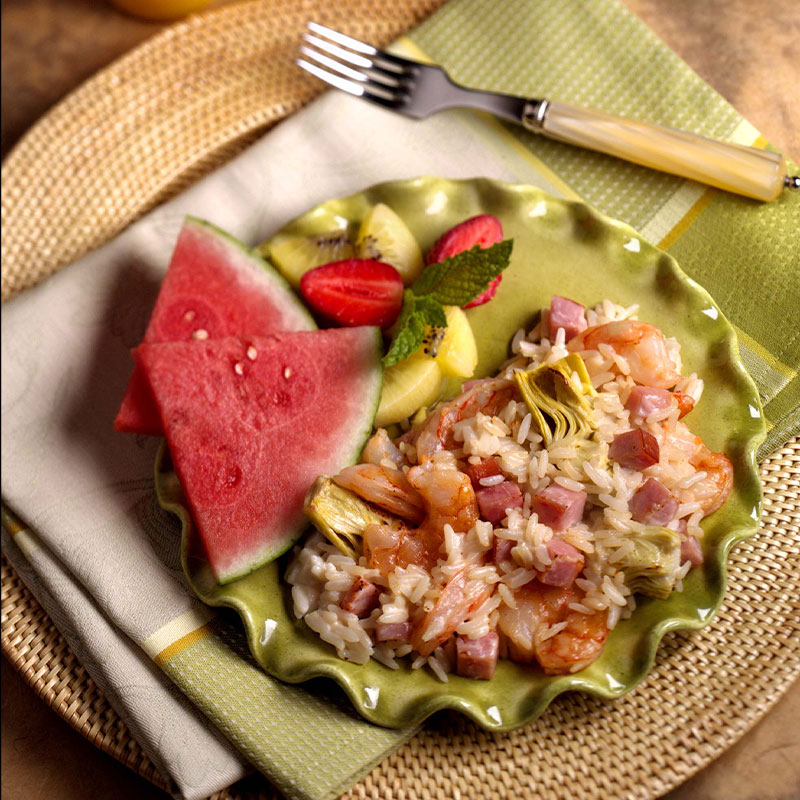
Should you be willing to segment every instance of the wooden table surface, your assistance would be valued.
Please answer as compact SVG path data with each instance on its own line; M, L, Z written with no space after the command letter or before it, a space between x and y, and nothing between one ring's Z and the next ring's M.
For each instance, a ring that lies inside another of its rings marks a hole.
M800 158L800 2L790 0L622 0L676 52L796 164ZM4 0L2 7L2 140L0 148L3 158L37 118L93 73L160 30L164 25L132 19L102 2L79 0ZM39 700L4 658L2 662L2 795L8 800L127 800L163 800L166 795L87 742ZM670 800L797 800L800 796L800 683L796 683L769 714L718 760L666 796Z

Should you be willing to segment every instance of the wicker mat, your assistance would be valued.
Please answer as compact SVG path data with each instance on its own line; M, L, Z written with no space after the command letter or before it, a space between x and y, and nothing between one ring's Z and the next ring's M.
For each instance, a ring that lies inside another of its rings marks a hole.
M388 42L441 5L442 0L340 0L336 2L273 0L230 5L171 27L90 80L45 116L12 151L2 167L2 298L8 299L113 236L134 220L242 150L270 126L308 102L321 88L288 67L304 22L312 17L379 44ZM559 697L540 719L511 734L489 734L455 714L435 716L419 735L380 764L344 797L383 800L506 797L653 798L671 789L716 758L763 715L800 672L800 439L766 458L761 471L766 494L760 533L731 554L729 592L720 613L708 627L694 634L671 633L662 642L654 670L644 683L618 701L607 702L576 694ZM31 686L52 708L93 743L160 787L166 784L43 611L4 559L2 565L2 650ZM263 790L231 788L221 798L279 797L262 781Z

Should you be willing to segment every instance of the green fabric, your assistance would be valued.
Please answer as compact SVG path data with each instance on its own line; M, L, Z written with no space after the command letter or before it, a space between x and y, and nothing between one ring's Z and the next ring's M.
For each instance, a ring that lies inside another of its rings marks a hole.
M169 658L162 668L195 705L202 710L249 761L263 772L270 774L287 797L310 798L333 798L345 791L363 775L412 735L413 730L391 730L374 726L357 716L345 697L329 682L293 686L272 680L251 658L239 619L232 619L230 624L217 620L213 632ZM276 737L270 731L280 731Z
M479 0L453 0L410 34L409 39L433 61L444 66L453 79L468 86L530 96L542 96L688 130L719 139L727 139L743 121L738 113L669 49L640 21L615 0L555 3L544 0L508 0L500 5ZM690 226L667 248L690 276L707 288L740 334L741 355L760 391L769 431L758 456L763 457L800 432L800 192L785 192L774 202L763 204L714 190L710 202ZM591 206L644 232L686 181L540 137L509 124L504 127Z

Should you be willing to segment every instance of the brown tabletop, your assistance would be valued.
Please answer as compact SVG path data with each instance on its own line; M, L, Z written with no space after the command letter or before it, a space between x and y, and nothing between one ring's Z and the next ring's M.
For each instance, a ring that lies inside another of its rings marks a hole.
M800 157L800 5L794 0L622 0L674 50L774 144L797 163ZM70 0L5 0L2 5L2 153L3 157L37 118L98 69L160 30L164 25L131 19L102 2ZM2 662L2 794L8 800L111 800L167 798L164 794L91 745L40 701L4 658ZM761 722L715 762L666 796L670 800L786 800L800 798L800 683L796 683Z

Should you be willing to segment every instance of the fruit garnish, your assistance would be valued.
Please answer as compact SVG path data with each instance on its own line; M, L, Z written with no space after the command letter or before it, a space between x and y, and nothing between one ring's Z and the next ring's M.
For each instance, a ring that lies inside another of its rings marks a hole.
M445 306L445 311L447 326L436 353L435 358L443 374L447 377L470 378L474 373L478 359L477 344L470 324L464 311L459 306Z
M404 221L386 204L380 203L371 208L362 222L356 239L355 253L358 257L375 259L391 264L397 269L406 285L412 284L423 270L423 260L421 251L413 234Z
M436 360L429 358L409 358L401 361L385 369L380 404L374 422L375 427L383 427L403 420L422 407L427 406L438 400L442 385L443 375Z
M300 280L300 291L307 303L316 311L332 321L344 326L376 325L384 329L391 327L397 319L403 305L403 285L401 276L393 266L376 260L352 258L319 266L305 273Z
M480 215L471 218L450 229L432 246L426 257L426 264L433 264L478 246L483 249L488 248L502 241L503 237L502 225L498 219L492 215ZM502 279L502 275L498 275L483 292L462 307L470 308L484 304L493 298Z
M261 255L268 258L294 287L298 287L302 276L309 270L325 264L354 257L355 250L345 230L336 230L312 236L295 236L279 235L260 246L258 250Z
M403 309L397 324L392 343L384 359L384 365L390 366L409 356L419 348L424 338L426 327L447 327L448 323L443 307L449 305L462 307L486 291L489 284L508 266L514 240L505 240L485 249L478 246L428 266L403 297Z

